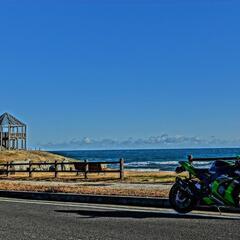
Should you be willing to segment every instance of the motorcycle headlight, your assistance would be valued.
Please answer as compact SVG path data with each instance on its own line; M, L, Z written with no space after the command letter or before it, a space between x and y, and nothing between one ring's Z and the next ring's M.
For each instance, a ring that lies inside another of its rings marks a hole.
M175 172L178 174L179 174L185 171L185 169L181 166L180 166L176 168Z

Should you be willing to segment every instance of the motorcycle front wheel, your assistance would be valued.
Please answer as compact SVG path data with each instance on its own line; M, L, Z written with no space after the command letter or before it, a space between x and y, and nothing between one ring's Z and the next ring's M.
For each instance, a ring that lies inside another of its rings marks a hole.
M182 190L178 183L174 184L170 191L169 196L169 200L171 205L173 209L179 213L183 213L184 214L188 213L192 211L196 205L196 202L193 196L192 196L187 192Z

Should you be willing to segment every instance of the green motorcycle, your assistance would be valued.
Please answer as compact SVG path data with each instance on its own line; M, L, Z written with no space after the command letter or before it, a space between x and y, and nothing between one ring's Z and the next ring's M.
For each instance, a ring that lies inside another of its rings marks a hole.
M169 198L170 203L173 209L180 213L187 213L192 211L196 206L201 205L215 206L219 209L222 207L232 207L239 208L240 182L240 167L239 158L223 158L219 160L214 158L209 159L194 159L190 156L189 161L180 161L180 166L176 169L176 173L189 172L189 177L185 178L177 177L175 183L170 191ZM212 166L209 168L202 168L194 167L193 162L197 160L200 161L210 161L214 160Z

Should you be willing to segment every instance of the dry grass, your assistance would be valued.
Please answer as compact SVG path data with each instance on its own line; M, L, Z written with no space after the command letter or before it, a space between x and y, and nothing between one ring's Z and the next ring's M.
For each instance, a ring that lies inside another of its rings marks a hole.
M0 176L0 179L7 180L15 180L36 181L40 181L44 180L44 181L65 182L70 182L91 181L119 181L119 174L107 173L109 174L98 174L94 173L88 174L88 179L84 179L84 174L80 173L78 176L76 173L58 173L58 177L56 178L55 179L55 174L54 172L42 173L34 173L33 171L31 179L28 174L29 173L17 173L13 175L9 175L8 177L5 175Z
M57 161L62 161L67 159L65 157L47 152L41 151L30 151L18 150L16 151L0 151L0 163L12 162L12 161L16 162L17 161L26 161L30 160L34 162L52 162L56 160ZM70 160L74 161L73 159Z
M129 183L170 183L174 182L177 175L175 172L138 172L136 171L134 172L129 171L125 173L126 177L125 181ZM184 177L188 175L185 173L180 175Z
M29 178L27 173L17 173L8 177L4 175L0 176L0 179L19 180L39 181L46 180L44 181L68 182L91 181L93 182L98 181L114 182L119 181L119 173L100 173L102 174L92 173L88 174L88 180L84 179L84 174L80 173L78 176L76 173L58 173L58 178L54 178L54 173L48 172L50 173L36 173L32 172L32 178ZM139 183L143 184L162 183L171 183L175 181L177 174L173 172L145 172L129 171L125 171L125 175L124 182L127 183ZM185 174L181 174L182 177L188 176Z

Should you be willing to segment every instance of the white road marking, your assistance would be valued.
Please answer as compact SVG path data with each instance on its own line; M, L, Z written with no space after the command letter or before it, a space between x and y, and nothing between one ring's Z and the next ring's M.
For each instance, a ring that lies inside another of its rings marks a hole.
M165 214L169 214L179 216L192 216L209 217L213 217L223 219L235 219L240 220L240 216L239 214L227 213L223 213L221 216L219 213L215 212L193 211L193 212L186 215L182 215L177 213L173 210L172 209L158 208L138 207L128 206L104 205L105 204L79 203L59 202L53 201L31 200L14 199L8 198L0 198L0 202L18 203L23 204L49 205L54 206L69 207L84 208L102 210L126 211L133 212L154 213Z

